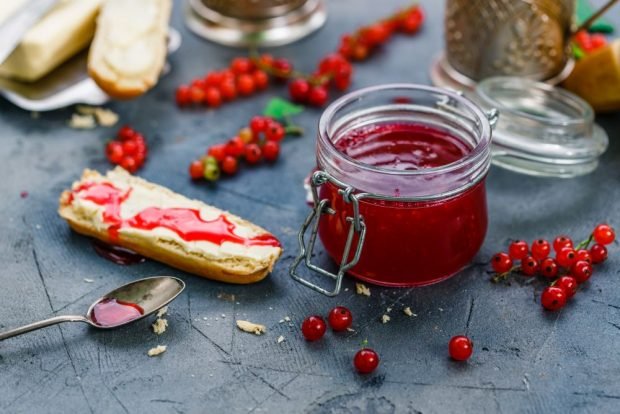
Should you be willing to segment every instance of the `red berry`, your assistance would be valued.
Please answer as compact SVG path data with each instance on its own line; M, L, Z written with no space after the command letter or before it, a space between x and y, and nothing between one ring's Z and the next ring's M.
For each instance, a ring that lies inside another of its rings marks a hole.
M607 245L613 242L615 238L615 233L612 227L606 224L599 224L594 230L593 235L594 239L598 244Z
M322 338L326 330L326 326L325 322L322 317L314 315L316 316L310 316L304 320L301 327L302 333L306 340L311 341L315 341Z
M218 87L222 84L223 77L222 73L215 71L207 74L205 78L205 82L206 86L214 87Z
M320 61L318 69L321 74L328 74L336 71L340 64L345 60L341 54L337 53L331 53L327 55Z
M368 374L374 371L378 367L380 360L378 354L374 350L367 348L363 348L357 352L354 358L354 365L357 371L362 374Z
M556 260L561 267L569 268L576 260L576 254L575 250L571 247L564 247L559 250L556 255Z
M254 116L250 121L249 125L251 129L255 136L258 136L261 132L265 132L270 122L270 119L266 117L262 116Z
M591 264L592 264L592 258L589 251L585 249L581 249L576 251L576 257L577 261L585 261Z
M225 144L218 144L209 148L207 152L207 155L211 156L217 160L219 162L223 161L224 158L227 154L227 145Z
M114 164L119 164L124 156L123 148L121 143L117 141L110 141L106 146L106 155L109 161Z
M238 76L236 82L237 90L241 95L246 96L251 95L255 89L255 85L253 77L247 74L243 74Z
M191 100L190 93L190 88L186 85L182 85L177 88L175 96L175 99L178 106L184 106L189 104Z
M513 266L513 262L509 255L505 253L501 252L496 254L491 258L491 263L493 270L497 273L505 273L509 271Z
M203 177L204 166L202 162L203 161L197 160L191 163L189 167L189 174L191 178L195 180L199 179Z
M521 263L521 272L524 274L528 276L534 276L539 270L539 266L537 261L533 256L528 256L522 260Z
M515 240L510 244L509 249L509 256L514 260L520 260L524 258L528 255L529 251L528 245L525 241L519 240Z
M256 89L260 90L264 89L268 86L269 80L267 73L261 70L255 70L252 75L255 85Z
M280 148L279 143L275 141L267 141L263 146L262 150L263 152L263 156L267 162L268 161L272 162L276 160L277 160L278 156L279 156Z
M223 172L229 175L232 175L236 173L238 169L238 162L236 158L232 156L226 156L222 162L220 167Z
M252 63L250 59L242 57L238 57L233 59L230 66L231 71L237 75L246 74L250 72L254 68L254 64Z
M574 277L570 276L563 276L558 278L554 284L554 286L558 287L562 289L566 295L567 299L573 298L578 289L578 282Z
M351 58L355 60L360 61L364 60L368 57L369 51L368 47L365 45L360 43L356 43L353 47L351 55Z
M590 49L591 47L591 41L590 34L585 30L580 30L574 35L574 39L577 44L582 48L586 49Z
M262 154L262 152L260 148L257 144L253 143L251 143L246 145L245 152L245 160L250 164L255 164L259 162L261 158Z
M589 253L590 253L592 259L592 263L596 264L599 263L603 262L607 259L608 255L607 249L604 245L598 244L594 244L590 249Z
M329 314L328 319L329 324L334 331L343 331L350 327L352 323L352 315L349 309L345 307L341 306L337 306L331 310Z
M449 354L451 358L457 361L463 361L468 360L471 356L473 352L473 342L469 338L465 336L459 335L451 338L449 342Z
M555 238L553 244L553 248L555 252L559 252L563 247L573 247L573 243L571 239L567 236L562 235Z
M225 152L227 156L237 157L241 156L244 152L245 148L245 144L241 138L237 136L233 138L228 141L225 147Z
M599 33L595 33L590 36L591 50L595 50L606 45L607 44L607 40L605 36Z
M424 16L420 8L416 7L404 17L400 24L400 28L404 33L411 34L417 32L423 21Z
M235 99L237 95L237 89L233 80L226 80L221 83L219 87L220 93L223 99L229 101Z
M319 107L323 106L327 102L328 96L327 89L323 86L315 86L310 89L308 96L308 104Z
M578 283L583 283L587 281L591 277L593 268L591 264L585 261L576 261L571 267L571 272L572 276L576 279Z
M204 100L208 106L213 107L219 107L222 101L222 96L220 90L215 87L208 87L205 89L205 93Z
M282 125L276 122L271 122L267 129L265 133L265 136L268 141L274 141L278 142L282 140L285 136L285 130L282 126Z
M534 241L531 248L531 253L534 258L538 260L541 260L549 256L551 250L551 246L547 240L541 239L537 239L539 240Z
M134 173L137 169L137 164L135 158L131 156L124 156L122 159L120 164L122 168L123 168L128 171Z
M121 141L125 141L133 139L135 134L137 132L130 127L126 125L119 129L117 136Z
M276 79L280 79L281 80L285 79L289 76L293 69L292 65L287 59L279 58L272 61L271 67L274 69L275 73L274 75Z
M551 286L545 288L542 293L541 298L541 303L544 308L548 310L553 311L557 310L563 307L566 303L567 299L567 295L563 289L559 287L555 286Z
M559 269L558 265L554 259L548 257L541 261L540 266L540 272L544 277L552 279L556 277L558 273Z
M131 140L130 140L122 142L122 146L124 155L134 156L137 152L138 147L135 141Z
M308 99L308 95L310 90L310 84L304 79L295 79L289 83L289 93L293 101L300 103L304 103Z
M191 88L190 86L190 96L191 102L195 104L199 104L203 103L205 95L205 91L201 88L196 86L192 86Z
M259 66L264 67L272 67L274 58L273 57L272 55L268 54L264 54L259 57Z
M361 41L370 47L378 45L385 42L389 38L390 33L383 24L378 23L370 26L362 30L361 35Z

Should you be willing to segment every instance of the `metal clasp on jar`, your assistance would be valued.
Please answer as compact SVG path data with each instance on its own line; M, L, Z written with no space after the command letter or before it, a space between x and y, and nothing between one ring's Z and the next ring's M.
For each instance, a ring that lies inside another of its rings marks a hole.
M362 217L359 212L359 194L355 194L355 189L337 180L324 171L319 170L313 173L311 180L311 185L314 207L304 222L298 234L299 253L289 269L291 277L304 285L328 296L336 296L340 291L343 277L346 272L358 263L362 250L366 233L366 226ZM327 199L319 199L318 188L328 182L338 187L338 191L345 202L352 204L353 217L347 217L346 221L350 223L349 229L338 272L335 274L315 265L311 261L318 232L319 222L323 214L335 214ZM327 276L336 281L334 289L330 291L302 277L296 270L303 260L308 269L322 275ZM352 259L348 260L353 247L354 237L357 233L357 242ZM308 244L305 241L305 235L309 227L312 227Z

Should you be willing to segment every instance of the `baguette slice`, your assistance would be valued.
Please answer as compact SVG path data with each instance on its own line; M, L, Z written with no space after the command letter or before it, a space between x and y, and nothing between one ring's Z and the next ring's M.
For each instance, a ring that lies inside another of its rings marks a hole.
M115 98L128 99L136 97L144 93L156 84L163 68L167 52L166 39L172 4L171 0L106 0L97 21L97 27L88 60L88 71L91 77L106 93Z
M59 202L59 213L76 232L133 250L145 256L200 276L229 283L244 284L260 281L271 271L282 250L278 241L267 231L243 219L196 200L191 200L168 189L132 175L118 167L103 176L96 171L85 170L80 181L74 182L72 188L63 192ZM114 225L104 214L109 203L102 201L95 202L87 198L88 186L103 184L127 196L120 201L119 216L123 223L129 223L147 209L187 209L199 212L199 219L205 223L223 217L233 225L232 233L246 240L261 240L258 244L240 243L224 240L221 244L203 239L188 241L177 232L158 223L154 228L146 229L129 224ZM268 244L262 242L266 239Z

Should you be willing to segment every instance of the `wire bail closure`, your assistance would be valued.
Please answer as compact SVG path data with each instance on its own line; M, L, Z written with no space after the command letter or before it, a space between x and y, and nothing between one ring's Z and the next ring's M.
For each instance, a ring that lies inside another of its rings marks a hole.
M359 201L353 187L343 184L324 171L320 170L313 173L311 180L311 187L314 206L304 222L298 234L299 253L289 269L289 273L292 278L306 286L316 291L331 297L335 296L340 292L343 278L345 273L358 263L363 247L366 230L366 226L359 212ZM339 269L337 274L328 271L312 263L311 261L318 232L319 223L322 215L327 214L333 215L337 212L330 207L328 199L320 199L317 188L327 183L334 184L339 188L338 192L346 203L352 204L353 212L353 217L347 217L346 221L350 223L347 237ZM296 271L303 260L308 269L319 274L330 277L336 281L334 289L330 291L304 278ZM352 260L348 261L352 246L355 233L359 235ZM310 237L307 246L304 239L307 229L312 226Z

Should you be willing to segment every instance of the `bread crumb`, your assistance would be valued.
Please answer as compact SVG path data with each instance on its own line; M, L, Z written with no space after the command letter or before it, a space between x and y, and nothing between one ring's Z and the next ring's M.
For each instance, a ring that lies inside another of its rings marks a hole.
M244 332L253 333L256 335L260 335L266 332L266 327L263 325L253 323L248 321L242 320L237 320L236 323L237 327Z
M291 318L289 316L285 316L284 319L284 321L289 322L291 321Z
M364 295L369 297L371 294L370 289L363 284L361 283L356 283L356 293L359 295Z
M390 321L392 319L387 315L385 313L382 317L382 323L384 323L384 324Z
M349 327L347 329L348 332L355 332L355 330Z
M158 335L159 335L166 331L167 326L168 328L168 323L166 319L164 319L158 318L152 325L153 332Z
M86 278L82 279L84 280L84 282L88 283L92 283L95 281L92 279Z
M157 318L160 318L166 314L168 310L168 306L163 306L165 307L160 308L156 314Z
M119 120L119 116L114 112L108 109L102 108L95 108L95 112L94 114L97 121L99 125L106 127L111 127L115 125Z
M91 115L85 115L73 114L69 122L69 126L74 129L92 129L96 127L95 118Z
M224 318L227 316L225 314L221 314L221 317Z
M418 316L416 314L412 312L410 307L407 307L403 309L404 314L405 314L410 317L414 316Z
M284 342L282 341L286 341L285 340L284 336L280 335L277 339L277 342L278 344Z
M158 345L157 347L151 348L152 349L148 350L147 355L151 357L159 355L167 351L167 346L163 345Z
M391 306L390 308L389 306L386 310L387 313L390 313L392 310Z

